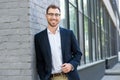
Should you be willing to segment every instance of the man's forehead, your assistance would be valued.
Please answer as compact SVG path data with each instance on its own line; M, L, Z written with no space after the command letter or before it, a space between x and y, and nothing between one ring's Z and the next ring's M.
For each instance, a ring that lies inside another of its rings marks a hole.
M60 12L58 8L49 8L48 13L50 11L54 11L52 10Z

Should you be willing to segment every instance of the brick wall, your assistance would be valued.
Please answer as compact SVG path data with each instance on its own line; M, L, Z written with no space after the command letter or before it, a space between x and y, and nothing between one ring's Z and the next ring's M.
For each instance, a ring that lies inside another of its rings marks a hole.
M59 3L59 0L48 0L50 1L46 0L31 0L30 3L30 16L29 14L30 20L30 26L32 39L31 44L34 45L33 41L34 42L33 40L34 38L34 35L47 27L47 23L45 15L45 12L48 5L52 3L56 4ZM34 55L33 60L35 60L35 57L34 46L32 46L31 49ZM35 79L37 79L36 75L37 76L35 72L37 71L35 69L34 71L35 77L34 75ZM36 65L34 63L33 63L33 65ZM32 66L34 67L36 66L34 66Z
M42 30L47 27L47 22L45 18L45 10L48 4L55 3L59 3L58 0L19 0L0 0L0 80L37 80L36 75L35 65L35 61L34 42L34 34Z
M31 65L32 61L32 54L30 50L30 41L31 37L30 35L29 18L28 14L29 12L29 1L27 0L0 0L0 80L32 80L32 69Z

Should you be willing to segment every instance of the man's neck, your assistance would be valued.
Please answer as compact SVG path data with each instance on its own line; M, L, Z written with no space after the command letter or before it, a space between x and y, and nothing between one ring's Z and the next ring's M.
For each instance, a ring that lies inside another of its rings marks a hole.
M53 27L48 26L48 28L50 31L51 32L54 34L55 34L58 27L59 26Z

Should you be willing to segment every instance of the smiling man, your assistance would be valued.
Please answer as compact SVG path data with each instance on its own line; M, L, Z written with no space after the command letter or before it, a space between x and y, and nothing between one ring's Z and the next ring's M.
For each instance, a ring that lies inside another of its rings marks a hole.
M55 5L49 5L46 11L46 18L48 22L48 27L46 29L35 35L35 45L36 57L37 71L39 76L41 80L80 80L79 76L77 72L77 66L79 65L82 54L80 50L79 46L75 37L72 31L70 30L65 29L60 27L59 24L61 18L61 12L59 7Z

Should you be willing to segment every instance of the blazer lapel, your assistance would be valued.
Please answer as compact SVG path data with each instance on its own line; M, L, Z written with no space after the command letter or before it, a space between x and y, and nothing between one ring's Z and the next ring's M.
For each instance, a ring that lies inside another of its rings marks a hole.
M63 58L63 63L64 61L64 53L65 49L64 51L65 47L64 49L65 45L64 46L65 42L64 44L65 40L65 36L64 31L61 27L60 29L60 33L61 39L61 46Z
M45 34L44 39L45 37L44 41L45 39L45 47L47 51L49 57L51 58L51 52L50 45L47 32L47 29L45 29Z

